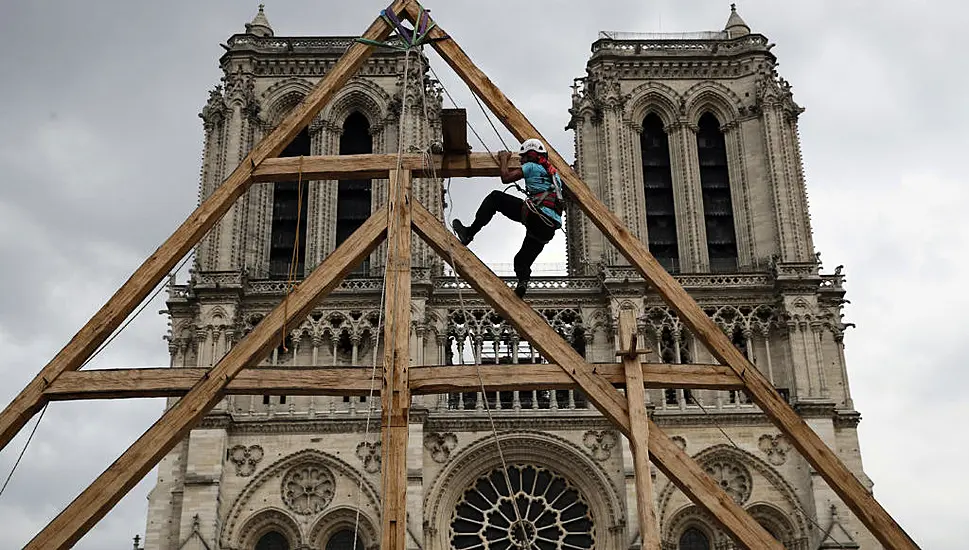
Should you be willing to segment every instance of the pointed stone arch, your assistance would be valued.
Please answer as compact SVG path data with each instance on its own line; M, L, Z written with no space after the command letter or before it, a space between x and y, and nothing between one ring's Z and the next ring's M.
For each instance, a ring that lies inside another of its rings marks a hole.
M797 541L803 538L803 534L798 532L794 525L783 511L771 504L765 503L755 503L746 508L749 514L783 544L785 548L796 548Z
M721 543L729 541L717 527L718 523L714 517L696 506L691 505L680 509L668 522L660 524L660 530L661 540L665 543L662 548L679 548L679 540L685 532L692 528L697 529L706 537L710 544L710 548L722 548Z
M391 105L393 101L390 95L381 87L372 81L362 78L352 78L337 95L321 112L318 118L330 122L338 127L342 127L343 122L352 112L358 112L368 119L372 133L378 132L383 126L390 114Z
M710 112L715 116L722 127L727 124L736 120L740 115L739 109L742 103L740 97L725 85L712 81L704 81L693 86L682 94L684 105L683 112L688 122L696 125L703 113Z
M765 502L758 487L752 487L749 495L750 501L743 502L749 507L764 505L771 506L778 514L787 519L796 538L807 536L808 523L802 512L804 508L793 486L771 465L748 451L726 444L719 444L707 448L693 455L693 459L704 468L709 464L719 460L732 461L756 474L778 493L783 502ZM670 481L662 490L657 500L657 513L661 526L671 524L671 519L685 509L695 507L691 502L681 507L673 504L673 498L680 490ZM757 478L753 477L751 482L756 483Z
M273 530L284 536L290 544L290 548L300 548L303 544L303 535L297 522L292 516L282 509L274 507L270 507L260 511L249 517L240 530L236 539L239 548L254 548L261 537Z
M624 119L636 127L640 127L644 118L650 113L656 113L662 121L665 126L669 126L678 120L681 114L682 96L669 86L658 82L648 82L635 88L629 93L630 101L628 101L624 110Z
M311 82L301 78L292 77L281 80L269 87L260 97L260 103L263 107L264 114L263 118L270 127L275 127L301 100L311 92L314 86Z
M292 468L307 464L315 464L325 466L337 479L337 495L343 488L355 494L360 493L360 504L364 509L376 512L380 509L379 493L366 476L343 460L327 453L313 449L306 449L281 458L266 467L256 475L252 479L239 494L229 508L220 539L223 548L241 547L243 534L248 531L244 528L257 514L247 512L258 495L268 496L277 501L268 505L277 511L288 516L281 499L279 487L275 487L271 490L263 490L271 485L280 483L286 472ZM318 513L322 516L332 511L327 508Z
M334 534L344 529L356 530L360 541L365 549L372 550L379 548L380 540L380 532L374 527L379 519L371 516L365 512L354 507L348 505L339 507L323 515L313 526L306 539L310 548L324 549L327 542Z

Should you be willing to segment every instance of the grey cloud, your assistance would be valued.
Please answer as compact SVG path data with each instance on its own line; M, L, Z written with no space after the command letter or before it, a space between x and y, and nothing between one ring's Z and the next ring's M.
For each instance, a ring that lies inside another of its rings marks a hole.
M967 78L958 51L969 6L951 2L922 9L897 0L878 3L821 1L792 4L758 0L738 3L738 10L752 28L775 41L781 74L793 84L797 101L808 108L800 123L816 243L829 270L845 263L851 301L846 319L859 324L846 338L849 372L857 406L865 418L860 427L862 452L878 498L925 548L961 549L966 512L954 499L968 489L957 458L969 451L966 438L951 435L951 422L969 413L962 382L964 286L969 264L962 253L969 229L963 215L965 127L969 113L963 106ZM88 2L21 2L3 6L0 70L7 77L0 92L0 266L0 343L6 355L0 366L0 403L8 402L196 205L202 129L197 114L218 77L219 43L244 27L257 5L230 1L146 3L99 0ZM621 2L608 3L428 2L433 14L465 50L567 158L572 158L572 134L564 131L572 79L583 75L590 45L599 30L668 31L717 30L726 22L729 2ZM21 547L158 417L162 402L53 404L0 506L0 548ZM278 35L360 34L386 3L268 2L267 13ZM167 364L158 300L91 365L102 368ZM146 495L156 476L152 473L76 546L81 549L124 548L145 526ZM434 68L493 150L501 146L465 87L433 53ZM507 241L520 238L520 228L500 220L471 247L487 262L510 263ZM497 181L454 180L455 213L466 220ZM26 435L26 431L0 453L0 476L6 476ZM561 235L538 261L555 263L565 257ZM523 63L522 53L538 50L542 62ZM518 144L502 131L511 148Z

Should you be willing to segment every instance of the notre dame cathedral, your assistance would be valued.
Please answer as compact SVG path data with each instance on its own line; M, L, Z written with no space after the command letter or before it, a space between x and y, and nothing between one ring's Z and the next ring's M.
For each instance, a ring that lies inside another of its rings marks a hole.
M568 129L575 133L575 169L597 195L631 230L863 482L872 485L863 472L843 345L841 268L824 274L813 244L798 133L799 108L788 83L777 74L771 45L732 9L723 31L674 34L601 33L592 46L585 75L575 80ZM413 550L537 548L543 550L640 549L631 453L626 440L575 390L548 390L414 396L408 450L408 548ZM161 463L150 495L145 550L333 550L378 548L380 539L380 420L366 397L248 396L226 397ZM171 368L212 366L279 302L295 265L296 278L306 275L386 201L386 180L256 183L196 249L195 268L186 284L170 284L167 306ZM704 390L647 390L647 407L653 419L743 507L788 549L877 549L879 544L743 392ZM566 213L567 275L533 277L526 300L589 362L616 362L618 311L625 306L637 310L639 337L651 343L653 362L710 364L716 361L576 207ZM220 63L225 75L200 113L205 131L199 195L206 198L342 56L353 37L278 37L261 8L244 32L230 36ZM422 63L409 63L400 51L378 48L362 68L284 152L285 156L424 151L441 133L442 89ZM521 364L542 362L540 354L466 285L456 280L430 248L417 240L413 254L412 365ZM371 366L380 356L378 335L384 256L381 246L267 356L266 366ZM665 550L734 549L732 540L654 467L655 507ZM415 179L414 195L445 223L444 181ZM528 527L526 540L510 529L512 515L496 440L500 445Z

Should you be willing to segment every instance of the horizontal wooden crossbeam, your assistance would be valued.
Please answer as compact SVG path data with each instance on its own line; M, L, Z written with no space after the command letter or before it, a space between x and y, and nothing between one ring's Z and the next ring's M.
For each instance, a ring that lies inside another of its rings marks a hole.
M188 392L210 370L205 368L142 368L138 369L104 369L66 372L45 389L45 398L54 401L107 399L179 397ZM256 367L244 369L230 381L225 391L226 395L368 395L370 391L372 367ZM727 367L716 365L679 365L659 363L642 363L644 385L649 388L667 388L734 390L743 388L743 382ZM514 365L480 365L480 374L487 391L578 389L579 385L556 364L518 364ZM454 366L419 366L410 368L410 389L413 394L426 394L479 391L481 385L476 367L472 365ZM625 376L621 363L592 364L595 373L617 387L625 387ZM380 394L378 384L373 394Z
M413 207L414 230L446 261L454 267L488 304L512 325L546 357L553 361L580 386L590 402L628 438L631 428L627 398L605 380L535 311L515 296L512 290L450 233L428 210L418 203ZM761 550L782 550L782 546L731 498L724 491L700 466L673 443L671 439L650 422L648 448L654 463L662 471L692 500L718 520L744 547Z
M295 181L301 176L304 181L355 179L385 179L389 177L389 172L397 168L398 159L396 154L369 154L365 155L346 155L290 157L267 159L257 166L252 175L253 182ZM410 153L401 156L401 169L412 171L414 178L431 177L499 177L500 172L496 158L487 153L474 153L462 155L430 155L433 166L426 164L425 155ZM520 166L518 159L514 157L509 160L509 167Z

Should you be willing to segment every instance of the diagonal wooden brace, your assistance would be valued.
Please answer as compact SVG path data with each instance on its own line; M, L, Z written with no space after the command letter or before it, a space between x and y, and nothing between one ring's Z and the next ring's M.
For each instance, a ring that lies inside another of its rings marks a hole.
M556 363L578 383L582 390L603 415L615 423L626 437L631 437L631 426L627 401L619 392L602 378L593 375L592 367L540 316L515 295L513 291L464 246L419 202L413 205L413 223L415 231L447 262L453 266L478 293L487 302L522 334L549 360ZM658 467L693 501L716 517L737 540L748 548L782 550L782 546L714 482L699 465L682 451L650 420L649 425L649 448Z
M42 391L63 372L77 370L172 269L220 219L252 183L252 171L265 159L277 156L359 69L372 52L373 47L354 43L331 70L327 72L314 89L278 126L255 147L230 175L130 277L108 301L80 330L72 339L13 400L0 414L0 451L47 402ZM363 36L375 40L386 40L392 31L383 18L378 17ZM398 14L409 0L395 0L388 9Z
M241 341L236 345L182 398L159 419L80 495L33 539L26 545L25 550L59 550L70 548L158 463L224 395L225 386L244 368L253 367L262 361L277 343L280 326L302 320L321 299L326 295L385 238L387 229L387 210L380 209L329 256Z

